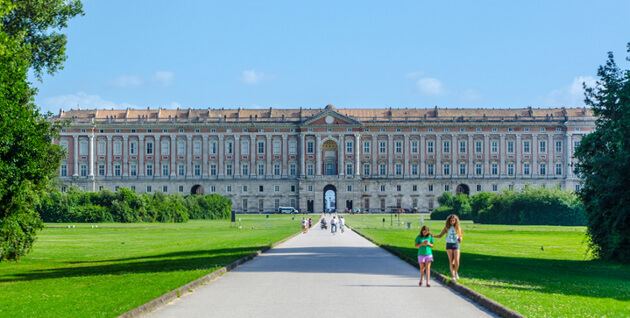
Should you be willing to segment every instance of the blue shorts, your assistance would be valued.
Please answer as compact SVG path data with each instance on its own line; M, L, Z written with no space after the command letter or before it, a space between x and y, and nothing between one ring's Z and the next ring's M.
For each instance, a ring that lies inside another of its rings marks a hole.
M449 250L449 249L452 250L459 250L460 248L460 247L459 243L446 243L446 249Z

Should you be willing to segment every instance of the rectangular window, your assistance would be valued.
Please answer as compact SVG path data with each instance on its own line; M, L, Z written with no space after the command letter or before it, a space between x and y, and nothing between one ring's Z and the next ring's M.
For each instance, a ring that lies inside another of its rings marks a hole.
M151 164L147 164L146 167L146 176L152 176L153 174L153 166Z
M462 175L466 175L466 164L460 164L459 167L459 174Z
M507 152L510 153L514 153L514 141L510 141L512 140L508 141L507 142Z
M88 141L86 140L80 140L79 143L79 154L83 156L89 155L88 154Z
M259 164L258 167L258 175L264 175L265 173L265 168L264 164Z
M530 164L523 164L523 174L526 175L530 175Z
M430 175L434 175L434 164L428 164L427 167L427 174Z
M561 153L562 151L562 141L556 141L555 144L555 152L557 153Z
M242 140L241 143L241 154L246 155L250 154L249 153L249 141L245 140Z
M151 191L152 193L152 186L146 186L146 192L150 193Z
M493 175L497 175L498 173L498 164L493 163L492 165L491 163L491 174Z
M257 149L258 147L257 153L260 154L264 154L265 152L265 142L263 141L258 141L257 144Z
M414 140L412 141L411 142L411 153L418 153L418 141Z
M416 185L412 185L412 191L414 192L418 191L417 188L418 190L418 186ZM416 205L415 203L414 206Z
M186 152L185 148L186 146L185 141L181 140L177 142L177 154L180 155L184 155ZM212 143L211 144L212 146Z
M482 164L475 164L475 174L478 175L482 175Z
M363 153L370 153L371 143L369 142L363 142Z
M542 175L546 175L546 164L540 164L539 174Z
M443 175L450 175L450 164L443 164Z
M309 192L313 192L313 187L314 186L310 185L307 187L307 191Z
M263 185L259 185L259 192L262 192L260 193L264 192L264 186Z
M297 175L297 166L295 164L291 164L289 167L289 173L292 177L293 176Z
M100 155L105 155L105 147L106 145L104 141L99 141L98 144L97 149L97 153Z
M297 142L294 140L290 140L289 143L289 154L296 154L297 152Z
M232 141L228 141L226 144L226 148L227 148L225 152L227 154L233 154L234 149L233 151L234 146L233 148L233 143Z
M98 175L100 176L104 176L105 174L105 165L101 164L99 165L98 166Z
M280 192L280 186L278 185L274 185L274 192Z
M380 201L380 208L382 212L384 212L386 208L386 205L385 198L381 198Z
M131 155L136 155L137 153L137 143L135 142L130 142L129 146L130 148L129 150Z
M498 151L498 142L496 141L491 141L491 153L497 153Z
M217 142L213 141L211 143L210 141L210 146L209 151L210 149L210 154L217 154L218 146L217 147Z
M121 165L119 164L115 164L114 167L114 175L117 176L121 176Z
M274 207L275 207L274 211L278 211L278 210L280 206L280 199L276 199L278 198L274 199Z
M184 186L180 185L179 187L178 185L178 192L183 193L184 191Z
M444 191L450 191L450 185L446 184L448 185L444 185Z
M434 151L434 142L432 141L427 141L427 152L429 153L433 153Z
M307 153L312 154L314 153L314 142L312 141L307 141L306 145L307 145L306 147Z
M280 175L281 173L280 164L274 164L274 170L273 174L276 175Z
M530 153L530 141L523 141L523 152L526 153Z
M163 186L162 188L162 192L165 193L169 192L168 191L168 187L167 186Z
M380 164L379 167L379 175L383 176L386 175L386 165L384 164Z
M370 166L369 164L364 164L363 167L364 171L363 172L364 175L369 176L371 171Z
M146 154L153 154L153 142L148 141L146 144Z
M67 166L68 165L64 164L62 166L61 164L60 171L60 176L64 177L67 176L68 171Z
M386 153L386 142L384 141L380 141L379 144L379 153Z
M482 151L482 141L476 141L475 144L475 152L477 153L481 153Z
M365 197L367 198L364 198L364 205L363 207L364 211L369 211L370 207L369 202L370 202L369 198Z
M210 167L210 175L215 176L217 175L217 165L215 164L211 164Z
M226 186L226 191L227 193L231 193L232 191L232 187L233 186L230 185Z
M562 175L562 164L556 164L555 167L555 174L558 175Z
M353 142L351 141L346 141L346 153L348 154L352 154L353 152Z
M244 164L241 166L242 172L241 174L245 176L249 175L249 166L246 164Z
M514 164L511 163L507 165L507 174L511 176L514 175Z
M402 164L395 164L395 174L398 176L402 175Z
M162 155L169 155L169 142L167 140L163 140L161 143L161 148L160 150Z
M494 192L498 191L498 185L497 184L493 184L492 187L492 191L494 191Z
M179 164L178 167L178 175L180 176L184 176L185 174L185 166L183 164Z
M296 193L296 187L295 185L291 185L290 188L290 192L294 193L295 191ZM294 202L292 200L292 204L290 205L295 206ZM290 199L293 200L294 200L295 199Z
M196 176L200 176L201 174L201 166L199 164L195 164L194 167L194 175Z
M227 164L226 167L226 175L228 176L232 176L233 174L233 165L231 164Z
M443 141L443 153L450 153L450 141Z
M476 185L477 192L481 192L482 190L482 186L480 185Z
M347 163L346 166L346 175L352 175L353 173L353 165L349 163Z
M162 175L164 176L168 176L169 174L169 165L165 164L163 164L162 167Z
M130 167L130 175L133 176L137 176L137 165L133 164L131 164Z
M280 154L281 152L281 144L280 140L274 140L273 143L273 153L276 154Z
M428 190L429 192L433 192L434 189L433 184L429 184L428 186Z
M545 153L546 151L546 141L542 140L544 141L540 141L539 144L540 153Z
M465 153L466 151L466 141L460 141L459 144L459 152L461 153Z
M400 185L396 185L397 192L401 192L402 190L402 186Z
M211 187L210 185L210 192L215 193L216 191L216 186L212 185Z
M193 143L193 155L201 155L201 141L195 140Z
M419 175L418 174L418 164L412 164L411 167L411 174L415 176Z
M386 186L385 185L381 185L380 188L381 192L385 192L386 190Z
M307 175L314 175L314 165L312 164L308 164L307 167Z
M347 187L347 192L351 192L352 191L352 187L353 186L349 185Z
M402 142L400 141L396 141L395 144L395 153L402 153Z
M247 212L248 208L248 199L243 199L242 202L242 208L243 212Z
M120 156L122 152L121 147L122 149L122 142L118 140L116 141L114 141L114 146L113 148L115 157L116 156Z

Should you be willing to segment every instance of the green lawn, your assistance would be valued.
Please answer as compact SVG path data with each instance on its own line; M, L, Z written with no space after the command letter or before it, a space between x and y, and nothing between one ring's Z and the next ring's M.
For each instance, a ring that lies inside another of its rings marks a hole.
M584 227L480 225L467 221L462 223L464 232L460 271L461 283L529 317L630 317L630 265L594 260L588 255ZM421 222L420 215L404 214L396 216L384 215L351 215L345 217L347 224L376 241L389 246L411 257L415 257L417 250L412 246ZM448 258L445 252L444 238L436 239L434 251L435 261L432 268L443 274L449 274ZM439 234L444 225L444 221L430 221L425 215L426 222L434 235ZM412 229L406 229L410 221Z
M182 224L140 223L128 224L98 224L98 228L93 228L93 224L75 224L75 228L67 228L67 224L50 224L39 234L33 251L19 263L0 263L0 317L115 317L262 248L268 246L301 230L301 216L271 215L268 220L265 216L245 216L240 216L242 229L231 226L229 221L192 221Z

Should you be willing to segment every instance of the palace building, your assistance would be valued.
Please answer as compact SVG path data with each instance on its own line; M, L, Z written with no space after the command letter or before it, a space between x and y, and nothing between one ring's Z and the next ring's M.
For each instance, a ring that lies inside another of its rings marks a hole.
M79 110L61 111L54 119L71 121L55 142L68 150L59 171L62 191L73 185L87 191L125 187L141 193L217 193L232 199L236 212L274 212L280 207L293 207L301 211L318 212L333 210L358 209L369 212L388 212L394 209L416 209L427 212L437 206L437 199L444 191L472 194L521 188L526 185L577 189L580 180L572 173L573 152L583 135L593 131L595 118L587 108L515 109L340 109L328 104L324 109L173 109Z

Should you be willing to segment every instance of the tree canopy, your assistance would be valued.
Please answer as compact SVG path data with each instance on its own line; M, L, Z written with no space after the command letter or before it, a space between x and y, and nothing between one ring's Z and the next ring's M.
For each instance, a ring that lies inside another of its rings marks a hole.
M33 69L40 77L42 69L52 73L61 67L61 63L65 60L65 37L50 31L50 28L63 28L70 17L81 13L80 1L49 0L29 0L23 1L0 0L0 132L0 215L0 261L17 260L31 250L37 231L43 227L42 222L35 208L41 194L48 189L51 181L55 179L56 172L64 154L62 149L51 142L57 136L61 125L47 121L47 115L41 114L38 108L32 101L36 91L28 81L28 70Z
M630 191L630 71L620 69L615 62L613 54L609 51L607 63L598 69L598 80L595 87L585 87L585 103L590 106L597 117L595 131L582 139L574 154L578 161L575 168L576 172L582 179L580 194L586 208L588 232L592 251L601 258L630 262ZM630 53L630 42L626 47Z

